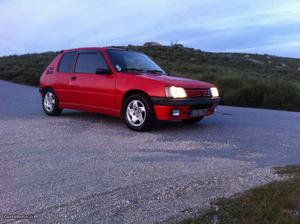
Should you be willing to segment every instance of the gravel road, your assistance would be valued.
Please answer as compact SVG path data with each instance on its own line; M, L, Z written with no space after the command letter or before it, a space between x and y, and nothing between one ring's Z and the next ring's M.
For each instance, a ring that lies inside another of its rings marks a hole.
M271 172L270 167L288 164L300 164L300 113L268 110L219 106L217 115L206 118L195 126L184 125L180 123L162 123L156 130L146 133L139 133L128 130L122 121L116 118L95 114L68 110L58 117L47 117L41 109L41 99L36 88L0 81L0 214L0 223L146 223L169 222L189 216L208 207L213 200L219 197L229 196L253 186L278 178ZM32 219L8 219L9 215L33 215Z

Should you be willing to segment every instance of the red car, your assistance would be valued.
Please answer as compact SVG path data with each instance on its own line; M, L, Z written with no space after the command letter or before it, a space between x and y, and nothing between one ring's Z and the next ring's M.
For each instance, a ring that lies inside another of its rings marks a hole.
M80 48L61 51L59 55L53 60L43 73L40 79L40 92L43 98L42 102L43 108L46 114L51 116L60 114L64 108L82 110L106 114L124 118L128 127L134 130L139 131L150 129L157 120L163 120L168 121L181 120L188 123L195 123L201 120L205 116L213 114L220 99L217 88L212 84L205 82L170 76L146 55L137 51L115 48Z

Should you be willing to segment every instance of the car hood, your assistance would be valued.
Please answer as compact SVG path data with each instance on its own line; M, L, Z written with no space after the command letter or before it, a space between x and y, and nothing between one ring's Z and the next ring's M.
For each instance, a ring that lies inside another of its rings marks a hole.
M167 86L175 86L187 88L209 88L214 87L214 85L210 83L195 80L186 78L177 77L166 75L161 75L144 73L140 76L146 79L150 79L158 81L163 83Z

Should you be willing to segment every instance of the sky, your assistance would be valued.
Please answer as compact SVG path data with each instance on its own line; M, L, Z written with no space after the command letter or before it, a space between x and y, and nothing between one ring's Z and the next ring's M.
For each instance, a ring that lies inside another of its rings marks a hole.
M141 45L146 42L153 41L166 45L177 42L185 46L213 52L238 52L267 54L300 58L300 0L192 0L119 0L107 1L101 0L95 1L89 0L0 0L0 56L6 55L54 51L78 47L124 45Z

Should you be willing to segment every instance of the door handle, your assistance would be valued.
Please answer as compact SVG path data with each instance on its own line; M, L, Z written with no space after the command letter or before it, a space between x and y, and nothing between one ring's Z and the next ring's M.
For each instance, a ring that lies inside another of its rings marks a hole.
M71 79L73 81L77 80L76 79L76 76L72 76Z

